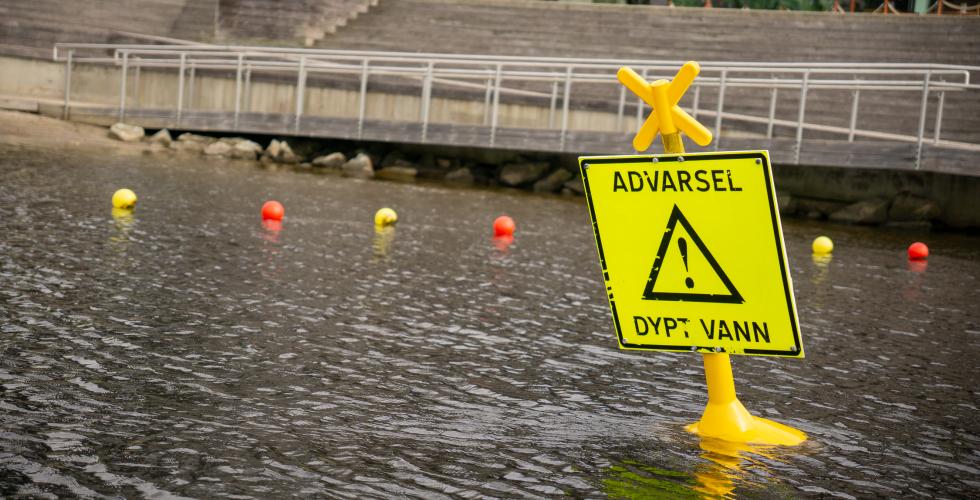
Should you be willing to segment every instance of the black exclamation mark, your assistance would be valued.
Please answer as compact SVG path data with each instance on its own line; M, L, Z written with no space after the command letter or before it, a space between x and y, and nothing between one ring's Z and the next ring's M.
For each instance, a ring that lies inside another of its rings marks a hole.
M685 269L689 271L688 265L687 241L682 237L678 239L678 246L684 263ZM691 290L694 286L694 282L691 277L687 277L685 281L687 287Z

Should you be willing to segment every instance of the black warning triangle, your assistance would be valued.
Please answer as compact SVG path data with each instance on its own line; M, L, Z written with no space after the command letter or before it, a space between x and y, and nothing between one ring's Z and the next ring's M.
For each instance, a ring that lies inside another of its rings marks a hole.
M645 288L643 298L647 300L678 301L719 303L732 303L737 304L745 302L727 275L707 248L702 240L678 207L675 204L671 213ZM722 283L727 288L728 294L716 294L669 292L653 292L665 256L675 232L675 227L678 222L680 223L712 268Z

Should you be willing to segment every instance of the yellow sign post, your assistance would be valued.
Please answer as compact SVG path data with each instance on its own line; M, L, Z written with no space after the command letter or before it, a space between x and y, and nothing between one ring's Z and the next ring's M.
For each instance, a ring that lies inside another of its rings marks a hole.
M795 445L807 439L803 432L750 414L736 397L729 354L803 357L803 351L767 152L761 151L685 155L681 131L703 146L711 142L712 134L677 105L701 69L695 62L687 62L672 81L659 80L650 84L626 66L618 71L619 80L654 109L632 141L638 152L648 149L659 130L667 155L580 157L580 165L613 318L621 348L672 351L702 352L710 400L700 421L686 428L702 436L744 443Z

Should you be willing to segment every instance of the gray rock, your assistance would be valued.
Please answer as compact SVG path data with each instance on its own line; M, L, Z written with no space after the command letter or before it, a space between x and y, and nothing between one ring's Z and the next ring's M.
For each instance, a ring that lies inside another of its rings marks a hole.
M355 157L349 160L343 165L342 170L343 175L348 177L363 178L370 178L374 176L373 163L370 157L366 154L362 152L357 154Z
M276 158L278 162L283 163L295 164L300 162L300 157L293 152L289 145L286 141L280 141L280 151L278 157Z
M933 220L941 214L941 210L938 203L930 199L916 196L907 193L903 193L895 197L888 212L888 220L898 222L920 222Z
M232 147L230 155L232 158L250 160L254 161L262 151L262 147L258 144L252 141L243 139Z
M226 142L218 141L208 145L204 148L203 153L205 156L218 157L226 157L230 156L233 149L231 145Z
M212 143L217 140L211 137L198 135L190 133L184 133L179 135L177 139L178 142L193 142L200 143L206 145Z
M380 164L381 168L392 166L410 166L411 164L405 158L404 153L398 150L393 150L385 155Z
M234 147L240 144L244 144L258 153L262 153L263 149L260 145L248 139L240 137L223 137L217 140L226 143Z
M160 144L165 147L169 147L173 141L171 135L167 129L162 129L150 136L149 141L155 144Z
M391 166L380 169L375 175L377 178L398 181L414 181L418 174L418 170L412 167L396 166Z
M535 181L547 172L549 164L545 162L523 162L519 163L512 163L504 166L499 175L499 179L501 183L509 186L517 186Z
M858 224L881 224L887 220L888 210L891 201L885 199L871 199L857 202L849 205L831 214L830 219L837 222L842 222Z
M573 173L565 169L559 168L547 176L534 183L533 188L534 192L556 192L562 187L565 182L571 179L574 175Z
M824 219L830 214L840 210L847 206L847 203L837 201L798 197L794 197L796 206L795 209L797 213L804 214L809 218L814 219Z
M340 169L347 161L346 156L340 152L336 152L315 158L312 163L315 167L335 169Z
M268 163L283 163L296 164L301 161L300 157L294 153L287 142L273 139L265 150L262 155L262 161Z
M466 167L462 167L448 173L444 178L446 182L458 184L472 184L475 182L475 178L470 169Z
M273 139L264 151L262 156L263 160L266 160L276 162L281 153L281 148L280 141Z
M579 196L584 195L584 186L582 180L579 176L575 176L575 178L567 181L563 184L563 190L569 190L572 194L579 195Z
M118 140L125 142L136 142L141 140L145 136L145 132L143 128L135 125L131 125L120 122L117 122L111 126L108 133L109 137Z

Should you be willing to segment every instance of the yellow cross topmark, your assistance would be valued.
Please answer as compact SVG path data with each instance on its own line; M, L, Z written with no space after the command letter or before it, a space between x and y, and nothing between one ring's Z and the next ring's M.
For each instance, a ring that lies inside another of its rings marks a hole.
M651 112L633 139L633 147L640 152L648 149L659 131L665 136L678 133L678 128L698 144L702 146L708 145L712 139L711 132L678 106L678 102L700 71L699 65L691 60L682 66L672 81L660 80L649 83L629 67L621 67L617 73L618 80L654 109Z

